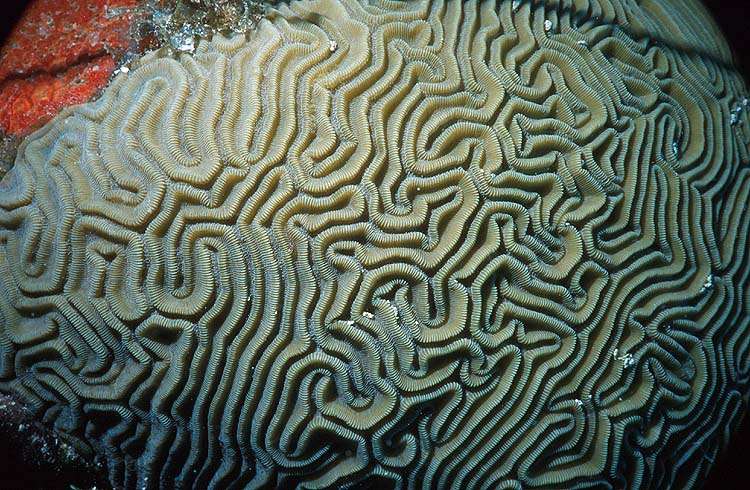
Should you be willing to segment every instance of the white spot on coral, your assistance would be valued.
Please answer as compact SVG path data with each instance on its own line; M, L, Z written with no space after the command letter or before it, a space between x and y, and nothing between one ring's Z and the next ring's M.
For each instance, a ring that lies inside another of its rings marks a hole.
M744 108L744 104L740 105L738 104L731 110L730 115L730 124L733 126L739 124L741 121L741 116Z
M630 353L627 354L626 354L622 357L623 365L624 369L628 369L630 367L635 364L634 356Z
M338 43L336 41L332 40L330 40L329 43L329 51L333 53L334 52L336 51L338 47Z
M364 318L370 319L374 319L374 315L370 312L366 311L362 314Z
M187 26L186 26L173 33L169 40L172 48L179 52L192 53L195 51L195 39L194 32Z
M633 354L629 353L626 353L621 356L619 355L619 351L616 347L613 352L613 357L615 360L619 360L623 361L623 365L625 369L626 369L635 364L635 360Z

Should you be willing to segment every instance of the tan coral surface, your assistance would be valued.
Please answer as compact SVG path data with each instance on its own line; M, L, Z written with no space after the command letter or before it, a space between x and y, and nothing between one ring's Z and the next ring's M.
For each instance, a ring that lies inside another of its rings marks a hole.
M745 86L718 31L701 6L694 0L392 1L318 0L281 5L247 35L201 40L194 55L156 51L116 78L99 101L67 110L23 143L15 165L0 183L0 390L22 397L42 418L105 456L113 485L125 487L339 487L361 483L376 488L558 488L689 487L698 484L744 410L748 384L748 244L750 175Z

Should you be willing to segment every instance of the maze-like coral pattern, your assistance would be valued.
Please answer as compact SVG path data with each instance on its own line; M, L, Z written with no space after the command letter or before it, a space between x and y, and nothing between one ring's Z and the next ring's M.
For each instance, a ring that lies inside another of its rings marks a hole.
M700 5L692 0L392 1L317 0L280 5L251 34L203 41L194 55L148 54L130 73L118 75L99 101L68 110L25 142L0 191L0 390L20 395L49 423L104 455L115 487L265 487L558 488L689 487L699 483L744 410L748 383L748 246L750 175L745 89L721 36Z

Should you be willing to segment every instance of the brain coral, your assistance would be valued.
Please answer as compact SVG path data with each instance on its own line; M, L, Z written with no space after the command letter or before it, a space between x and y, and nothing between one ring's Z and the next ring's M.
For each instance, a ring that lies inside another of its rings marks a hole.
M24 142L0 192L0 390L20 397L55 429L104 456L112 484L119 487L228 487L597 488L697 486L744 411L750 371L748 261L750 171L745 86L717 29L696 0L400 1L315 0L291 2L272 9L254 32L202 40L193 55L156 51L116 78L98 101L67 110Z

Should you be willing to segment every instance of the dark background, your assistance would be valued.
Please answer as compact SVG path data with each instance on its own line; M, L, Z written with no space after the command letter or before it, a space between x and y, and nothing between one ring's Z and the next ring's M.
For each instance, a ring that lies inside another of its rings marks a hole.
M721 27L730 44L734 49L738 66L746 80L750 80L750 0L704 0L704 4L708 7ZM711 490L715 489L730 490L734 489L743 490L750 488L750 477L747 473L750 469L750 420L745 419L735 435L730 449L718 459L705 488ZM4 40L10 30L20 16L28 0L0 0L0 40ZM0 470L0 486L2 486L2 474ZM19 467L14 470L23 471ZM4 460L0 465L6 464ZM1 440L0 446L4 445Z

